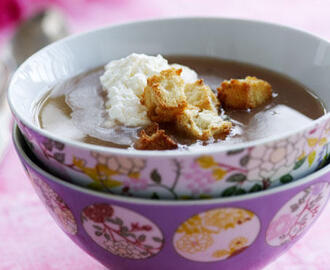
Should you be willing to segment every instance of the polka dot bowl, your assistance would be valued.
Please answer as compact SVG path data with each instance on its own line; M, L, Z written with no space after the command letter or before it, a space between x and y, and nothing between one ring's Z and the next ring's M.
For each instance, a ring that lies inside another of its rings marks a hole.
M105 266L113 270L148 269L166 270L171 269L209 270L228 269L249 269L261 269L285 251L305 234L324 209L330 195L330 164L314 173L295 182L263 192L226 198L183 201L173 201L131 198L94 191L63 181L44 170L33 158L18 128L13 133L16 150L36 192L58 225L75 243Z

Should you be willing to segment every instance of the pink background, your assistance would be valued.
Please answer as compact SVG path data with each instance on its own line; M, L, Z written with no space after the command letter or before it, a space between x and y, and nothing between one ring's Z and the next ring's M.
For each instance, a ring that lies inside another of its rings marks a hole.
M328 1L314 0L279 0L275 1L239 0L222 1L218 0L177 0L173 1L153 0L73 0L69 1L61 0L16 0L23 5L22 14L23 18L28 16L47 2L52 2L66 13L72 33L108 24L141 19L160 17L198 15L249 18L284 24L302 29L311 32L329 40L330 36L330 18L329 14L330 6ZM62 233L52 220L33 191L21 166L11 143L10 144L4 158L0 163L0 270L40 270L49 269L92 270L105 269L101 265L81 250ZM268 266L265 270L287 269L302 270L330 270L330 243L329 239L330 205L328 205L324 212L310 232L283 256ZM0 41L5 42L13 28L0 26Z

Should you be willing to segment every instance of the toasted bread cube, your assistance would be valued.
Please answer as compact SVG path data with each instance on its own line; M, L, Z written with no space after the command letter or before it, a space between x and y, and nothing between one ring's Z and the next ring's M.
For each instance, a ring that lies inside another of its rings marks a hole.
M264 103L269 100L272 96L272 89L271 85L267 82L263 80L253 77L248 76L244 79L232 79L229 81L224 81L218 89L218 97L223 106L228 108L239 109L243 109L254 108Z
M214 135L227 134L229 133L232 126L232 122L225 121L215 112L208 110L204 110L200 111L198 107L193 106L189 106L187 109L177 116L177 127L192 137L202 140L207 140Z
M170 150L178 148L177 144L170 136L166 135L164 130L160 130L158 125L157 123L153 123L153 124L149 126L140 132L140 136L139 138L134 145L134 148L140 150Z
M163 122L167 122L174 121L177 114L181 113L187 105L186 99L184 91L184 82L180 75L182 71L181 69L176 69L172 68L167 70L161 71L159 75L155 75L147 79L147 85L141 98L141 103L147 107L147 113L151 121L154 121L159 123Z
M192 83L187 83L185 87L185 93L187 100L188 104L191 105L198 107L201 110L209 110L215 112L217 114L220 103L216 96L209 86L205 84L203 80L197 80L196 82Z

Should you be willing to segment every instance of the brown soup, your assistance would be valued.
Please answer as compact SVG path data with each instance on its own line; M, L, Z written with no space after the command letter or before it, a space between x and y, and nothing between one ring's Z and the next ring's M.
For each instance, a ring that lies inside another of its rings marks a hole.
M225 110L221 109L220 113L229 118L233 123L233 127L231 133L225 138L213 139L207 142L203 142L189 138L178 132L172 125L165 125L161 126L166 132L174 137L178 142L182 148L198 147L212 143L221 144L244 142L250 141L271 136L275 134L280 134L299 127L325 114L325 109L319 98L303 85L295 81L284 75L259 67L248 64L218 59L214 58L178 56L168 56L169 63L177 63L188 66L196 71L199 77L204 79L209 86L215 91L223 80L228 80L232 78L244 78L247 76L254 76L267 81L272 85L273 91L273 98L267 103L255 109L247 110ZM75 89L82 87L93 89L97 88L102 93L101 85L99 78L103 72L103 66L76 76L50 90L44 98L38 103L36 111L36 118L40 127L62 136L87 143L111 147L128 148L133 145L119 145L108 141L102 140L89 136L85 136L83 132L71 122L71 109L65 101L65 94ZM58 93L54 98L54 92Z

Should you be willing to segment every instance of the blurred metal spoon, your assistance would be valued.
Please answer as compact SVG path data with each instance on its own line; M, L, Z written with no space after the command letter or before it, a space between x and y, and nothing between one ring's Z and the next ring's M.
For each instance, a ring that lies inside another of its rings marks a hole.
M14 58L17 65L18 66L34 53L43 47L57 40L66 36L68 32L65 20L61 13L53 10L45 11L38 14L30 19L26 21L18 27L12 39L11 44L12 55Z
M0 158L1 160L1 155L8 141L10 134L10 129L9 125L10 119L10 114L6 98L6 93L10 79L16 68L34 53L43 47L55 41L68 35L68 27L63 15L59 12L55 10L46 10L41 12L19 25L11 41L2 50L0 56L0 126L1 124L0 133Z

